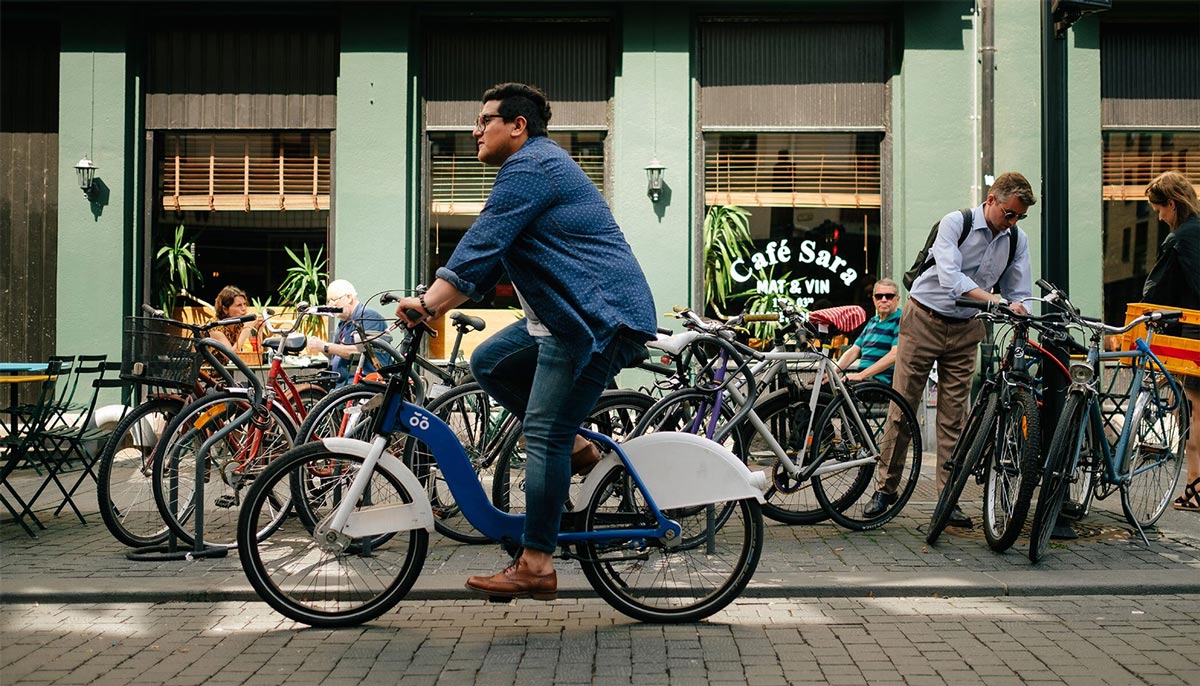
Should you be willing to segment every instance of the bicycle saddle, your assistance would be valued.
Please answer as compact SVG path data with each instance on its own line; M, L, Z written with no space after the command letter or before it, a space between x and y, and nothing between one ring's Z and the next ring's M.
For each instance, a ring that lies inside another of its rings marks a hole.
M263 346L279 352L282 342L282 354L293 354L301 352L306 349L307 341L307 337L303 334L296 332L289 333L283 338L275 337L268 339L263 342Z
M456 327L464 333L471 331L483 331L486 327L486 322L482 318L465 314L461 312L453 312L450 316Z

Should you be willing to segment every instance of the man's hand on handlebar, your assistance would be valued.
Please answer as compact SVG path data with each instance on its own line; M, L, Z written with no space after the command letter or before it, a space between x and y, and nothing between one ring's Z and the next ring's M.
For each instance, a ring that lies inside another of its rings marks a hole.
M429 316L422 307L418 298L414 297L404 297L399 299L395 313L397 318L401 320L408 328L412 328L423 322L432 321L433 317ZM410 315L416 315L416 319L411 318Z

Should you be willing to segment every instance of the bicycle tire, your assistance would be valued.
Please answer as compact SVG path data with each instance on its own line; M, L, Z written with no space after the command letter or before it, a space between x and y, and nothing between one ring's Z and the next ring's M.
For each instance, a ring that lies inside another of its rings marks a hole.
M1184 451L1190 419L1190 410L1186 396L1181 392L1174 394L1164 381L1158 381L1155 374L1147 373L1142 392L1145 400L1126 451L1126 457L1122 462L1121 502L1124 515L1131 526L1144 529L1153 526L1167 509L1175 490L1184 460Z
M1041 476L1041 445L1039 411L1036 400L1028 389L1017 387L1009 397L1010 405L998 412L995 425L995 435L985 480L984 491L983 523L985 538L990 548L997 552L1003 552L1013 545L1021 533L1028 516L1033 497Z
M737 598L755 572L763 549L764 527L761 509L755 498L713 504L731 512L721 527L709 526L707 508L693 508L692 516L676 510L663 513L684 526L683 541L703 538L708 545L691 544L670 548L663 541L616 539L605 542L584 542L577 545L577 554L585 576L598 594L615 609L640 621L670 623L698 621L719 611ZM610 470L587 505L583 519L583 531L595 531L654 525L654 517L646 508L643 495L633 485L622 465Z
M989 433L987 428L994 424L998 400L994 392L978 399L969 416L963 433L952 454L948 471L946 485L940 494L932 515L926 537L927 544L935 545L941 534L945 529L967 483L978 467Z
M1060 511L1060 516L1073 520L1078 520L1088 516L1098 480L1098 472L1102 458L1099 454L1093 428L1090 422L1085 426L1084 441L1076 468L1075 474L1069 484L1068 492Z
M639 391L619 389L603 391L582 427L607 436L620 443L631 437L640 419L654 405L655 400L648 395ZM515 514L524 512L524 457L522 425L517 421L507 426L505 436L499 439L491 492L493 505L502 511ZM568 506L571 510L577 505L570 496Z
M814 495L835 523L850 530L863 531L879 528L895 518L911 498L919 480L922 449L919 425L911 408L900 393L883 383L867 381L850 386L850 392L857 412L872 435L873 441L879 447L889 421L906 425L911 438L902 480L898 487L896 500L877 516L869 517L864 514L874 490L869 488L879 463L878 459L861 467L826 473L813 478ZM833 453L822 457L822 461L857 457L865 440L857 435L858 427L844 415L845 398L839 396L834 399L818 421L817 436L823 438L827 430L838 439Z
M156 397L147 400L128 412L114 430L97 459L97 501L104 524L116 540L129 547L141 547L161 544L168 539L169 529L156 506L153 494L153 453L159 437L172 418L186 405L183 399L176 397Z
M1060 509L1066 493L1069 477L1068 470L1073 470L1072 464L1076 457L1079 445L1081 425L1088 410L1088 405L1084 396L1078 393L1071 393L1068 398L1061 418L1057 426L1047 453L1031 528L1028 558L1035 563L1044 557Z
M296 447L274 461L250 487L238 520L238 541L242 568L257 594L275 610L293 620L316 627L340 627L356 625L374 619L395 606L411 588L423 566L428 546L428 533L423 529L383 534L384 543L352 542L343 552L328 552L312 535L313 526L301 517L292 517L276 527L269 508L264 520L263 510L289 490L293 501L299 503L296 493L322 493L321 509L310 516L324 519L340 502L341 490L361 468L362 458L330 451L323 444L314 442ZM370 498L359 499L373 504L412 503L413 497L393 474L378 468L370 481ZM339 478L316 487L301 484L314 473L329 470ZM310 506L319 506L315 500L303 499Z
M156 504L165 522L185 545L195 545L194 529L189 531L195 511L196 450L226 421L231 421L250 406L249 400L243 392L225 391L203 397L185 407L169 424L155 451L153 485ZM231 547L236 545L237 514L242 492L272 459L281 455L294 445L296 429L284 409L272 403L262 434L266 443L247 461L236 455L255 420L246 423L213 446L207 458L204 503L204 546ZM290 502L276 502L278 522L285 518Z

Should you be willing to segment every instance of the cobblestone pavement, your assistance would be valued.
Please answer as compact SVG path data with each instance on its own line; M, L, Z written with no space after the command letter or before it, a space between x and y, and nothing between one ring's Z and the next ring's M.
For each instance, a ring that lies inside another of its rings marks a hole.
M1035 567L1026 560L1024 539L1004 555L989 550L978 528L967 531L948 529L935 548L924 544L925 529L935 498L931 468L926 468L913 499L897 519L877 531L850 532L828 522L811 526L790 526L768 521L766 545L757 573L746 592L748 596L913 595L1049 595L1060 593L1200 593L1200 515L1168 510L1157 528L1148 532L1150 547L1144 546L1124 521L1117 496L1098 504L1080 527L1080 540L1053 544L1049 555ZM99 518L93 488L77 499L90 520L85 527L68 514L55 517L48 511L41 512L48 528L33 540L10 520L0 520L0 598L3 602L79 600L246 600L254 598L234 553L222 559L162 562L130 561L124 556L128 549L112 539ZM412 596L425 599L450 599L468 597L462 586L466 575L496 571L503 561L496 545L466 546L433 534L423 572ZM576 564L559 564L560 583L565 596L589 597L593 595ZM964 503L979 503L977 491L965 494ZM964 507L979 521L978 505Z
M1200 596L1068 596L1016 598L743 599L701 624L647 625L630 621L596 600L522 601L506 606L466 600L407 603L367 626L338 630L310 629L283 619L259 603L14 604L0 607L0 676L5 684L310 684L609 684L1026 684L1196 684L1195 657L1200 649Z

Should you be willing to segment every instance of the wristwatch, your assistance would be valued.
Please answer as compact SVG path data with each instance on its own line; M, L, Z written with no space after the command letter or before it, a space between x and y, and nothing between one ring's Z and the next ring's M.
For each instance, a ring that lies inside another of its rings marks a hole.
M327 342L323 347L323 353L327 355L328 355L330 351L329 349L329 345Z

